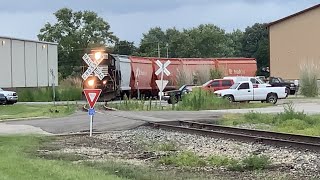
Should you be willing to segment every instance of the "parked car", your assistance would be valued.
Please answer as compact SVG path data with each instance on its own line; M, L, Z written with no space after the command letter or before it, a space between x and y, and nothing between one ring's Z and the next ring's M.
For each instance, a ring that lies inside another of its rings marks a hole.
M222 79L231 79L236 83L244 81L251 81L253 84L254 88L267 87L271 87L271 85L263 81L258 77L242 76L228 76L230 77L225 77Z
M227 89L231 87L234 83L235 82L231 79L213 79L215 80L211 80L202 85L202 87L204 90L208 90L213 92L219 90Z
M289 82L284 80L280 77L269 77L269 81L268 83L273 87L286 87L288 92L288 94L293 95L295 94L297 90L297 86L292 82Z
M223 90L219 90L214 92L217 96L222 97L227 99L231 102L254 101L258 101L271 103L276 104L278 99L284 99L287 97L286 88L284 87L269 87L255 88L253 87L253 83L250 81L242 81L244 82L239 82L234 84L228 89Z
M4 96L5 95L0 93L0 104L5 104L6 102L6 97Z
M198 87L195 85L183 85L177 90L173 90L164 92L162 99L166 101L168 101L169 104L172 104L172 99L174 99L176 103L180 100L181 100L181 99L183 95L188 93L191 92L193 87Z
M12 91L6 91L1 88L0 89L0 93L4 95L5 97L5 104L13 104L17 102L18 101L18 97L16 92Z

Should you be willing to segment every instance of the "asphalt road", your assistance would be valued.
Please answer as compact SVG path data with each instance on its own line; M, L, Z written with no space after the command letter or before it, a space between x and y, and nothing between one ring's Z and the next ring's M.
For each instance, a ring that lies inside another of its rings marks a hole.
M98 111L94 117L94 124L93 128L95 132L99 131L100 132L114 130L121 130L134 128L143 124L147 121L161 121L184 120L213 120L222 115L228 113L245 113L253 110L262 113L276 113L284 111L284 105L280 104L281 105L266 108L244 109L222 110L194 111L160 111L136 112L114 111ZM70 116L61 118L51 119L41 119L33 120L15 121L0 123L0 133L18 133L23 132L28 133L32 132L39 133L45 133L60 134L80 132L86 132L89 128L89 117L86 112L77 112ZM295 102L294 106L297 111L303 111L308 114L320 114L320 101L311 101L307 100L303 102Z

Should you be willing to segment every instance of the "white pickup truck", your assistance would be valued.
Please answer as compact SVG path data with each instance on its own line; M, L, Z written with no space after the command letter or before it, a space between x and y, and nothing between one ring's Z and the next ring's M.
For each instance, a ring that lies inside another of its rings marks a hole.
M0 94L3 94L5 97L6 98L4 103L7 104L13 104L17 102L18 101L18 97L16 92L12 91L6 91L0 88Z
M227 99L231 102L252 101L258 101L276 104L278 99L285 99L287 96L286 87L268 87L254 88L252 82L250 81L244 81L233 84L229 89L219 90L214 92L216 95Z

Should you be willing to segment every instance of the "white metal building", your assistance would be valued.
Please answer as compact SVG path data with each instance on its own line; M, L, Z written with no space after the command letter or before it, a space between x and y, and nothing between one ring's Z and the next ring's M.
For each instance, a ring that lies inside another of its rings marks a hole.
M52 83L52 76L50 71L52 68L55 78L55 85L58 85L58 52L57 43L43 42L30 40L20 39L8 37L0 37L0 88L23 87L39 87L50 86Z

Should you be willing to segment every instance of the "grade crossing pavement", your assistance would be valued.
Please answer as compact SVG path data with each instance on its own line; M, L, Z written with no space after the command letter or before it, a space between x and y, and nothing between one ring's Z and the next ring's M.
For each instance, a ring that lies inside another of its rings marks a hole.
M149 121L157 121L155 122L163 121L186 120L213 120L218 118L224 114L233 113L246 113L252 111L264 113L276 113L283 112L285 105L274 106L265 108L245 109L216 110L196 111L146 111L142 112L116 111L99 111L94 115L93 126L94 132L100 132L129 129L138 127ZM79 111L74 114L66 117L50 119L42 119L30 120L14 121L2 122L0 128L0 134L20 133L18 132L26 133L59 134L63 134L83 132L87 132L89 129L89 115L85 112ZM293 104L296 111L303 111L308 114L320 114L320 102L309 102L304 103L297 103Z

